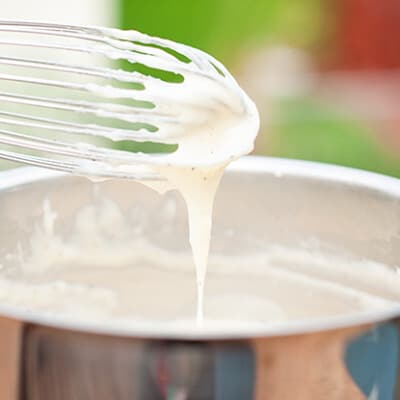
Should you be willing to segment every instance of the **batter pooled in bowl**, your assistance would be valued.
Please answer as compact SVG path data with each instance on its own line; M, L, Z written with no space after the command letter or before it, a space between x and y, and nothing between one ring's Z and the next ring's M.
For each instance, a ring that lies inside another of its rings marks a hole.
M110 200L99 196L96 201L83 208L73 217L74 223L67 233L60 233L53 227L57 217L49 203L45 202L43 222L39 224L31 242L31 253L20 266L3 271L0 281L0 301L3 306L24 310L52 321L72 322L121 329L161 329L175 334L184 331L217 333L221 332L242 333L255 328L267 330L287 326L293 323L339 317L386 309L399 299L400 274L384 265L363 261L362 267L340 257L298 249L264 245L252 252L233 255L229 244L225 252L213 253L210 258L204 302L205 317L201 328L195 324L194 313L196 306L196 286L192 270L192 258L190 252L159 247L145 232L152 230L146 220L155 216L146 214L145 206L137 210L138 219L131 218ZM175 197L163 206L164 221L173 220ZM167 227L166 235L175 235Z

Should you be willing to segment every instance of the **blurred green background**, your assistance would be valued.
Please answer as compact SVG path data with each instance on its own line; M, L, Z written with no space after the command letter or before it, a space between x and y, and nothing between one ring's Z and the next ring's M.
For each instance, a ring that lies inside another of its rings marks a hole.
M261 114L262 126L256 145L256 154L312 160L361 168L400 177L400 0L253 0L249 1L221 0L186 1L180 0L42 0L0 0L2 18L49 21L77 25L106 25L138 30L198 47L210 53L227 65L242 86L256 103ZM133 151L169 151L168 147L148 143L142 144L124 142L118 145ZM0 162L0 168L17 165Z
M241 84L257 104L262 118L262 126L255 153L273 156L313 160L361 168L400 177L400 59L400 3L395 0L380 2L357 0L255 0L247 2L235 0L204 0L200 2L121 0L118 17L120 28L135 29L154 35L168 38L198 47L209 52L228 66Z

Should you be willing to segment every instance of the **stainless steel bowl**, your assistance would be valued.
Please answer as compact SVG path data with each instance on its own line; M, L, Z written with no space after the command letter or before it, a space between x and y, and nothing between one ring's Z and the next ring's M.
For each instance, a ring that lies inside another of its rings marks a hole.
M62 318L52 319L38 313L31 313L1 305L0 378L0 399L15 400L142 400L165 399L183 400L224 399L234 400L253 399L283 400L338 399L400 399L398 385L400 304L394 303L383 310L362 312L292 322L264 329L251 328L236 332L198 333L173 330L162 325L121 327L111 324L78 323ZM306 162L250 157L238 162L229 169L224 178L216 200L214 246L219 246L218 232L221 227L240 233L235 239L237 247L251 247L251 242L240 238L256 237L262 242L288 245L311 244L318 240L318 245L358 260L366 259L384 263L394 268L400 265L400 181L380 175L339 167ZM37 221L41 219L43 199L48 197L59 215L59 229L66 229L73 215L84 204L93 201L93 184L85 179L29 168L0 173L0 264L6 265L9 261L6 255L25 247ZM130 206L126 182L110 181L95 185L124 209ZM129 189L138 207L156 209L164 200L141 185L133 183ZM186 216L183 204L179 203L174 232L186 244Z

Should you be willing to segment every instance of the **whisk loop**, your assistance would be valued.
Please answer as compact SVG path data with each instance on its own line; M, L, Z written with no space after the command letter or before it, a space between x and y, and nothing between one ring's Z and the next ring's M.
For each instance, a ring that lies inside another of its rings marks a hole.
M95 27L83 27L42 23L0 21L0 158L68 172L107 178L161 179L153 165L170 165L183 162L179 152L179 147L203 132L210 132L210 125L216 121L219 113L244 114L252 107L233 78L221 63L202 51L167 40L151 37L138 32ZM178 145L178 150L163 154L135 153L117 149L111 142L152 142L164 145ZM200 157L188 160L196 166L207 161Z

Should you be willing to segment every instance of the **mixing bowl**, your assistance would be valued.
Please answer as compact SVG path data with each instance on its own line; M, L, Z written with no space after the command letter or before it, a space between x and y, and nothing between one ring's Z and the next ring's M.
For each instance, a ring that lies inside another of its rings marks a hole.
M221 329L212 331L178 328L164 322L123 325L54 315L37 311L0 304L0 398L10 400L151 400L155 399L194 400L238 400L373 399L388 400L400 398L397 385L399 374L399 325L400 303L393 301L383 308L294 320L263 326L243 326L237 330ZM213 237L213 251L219 251L231 241L237 251L251 251L254 244L251 238L257 238L257 246L274 244L338 254L349 260L383 263L395 270L400 264L400 180L357 170L308 162L250 157L236 162L226 172L216 198ZM4 272L29 251L29 240L43 217L43 202L48 201L57 213L57 231L67 232L76 213L83 205L95 202L99 192L116 203L124 213L134 207L138 213L153 215L146 228L149 236L161 247L180 245L187 250L187 226L185 206L176 194L159 195L140 184L121 181L108 181L94 184L86 179L32 168L21 168L0 173L0 262ZM158 213L172 197L176 208L170 232L162 233L166 223ZM363 275L363 262L349 264L358 274Z

